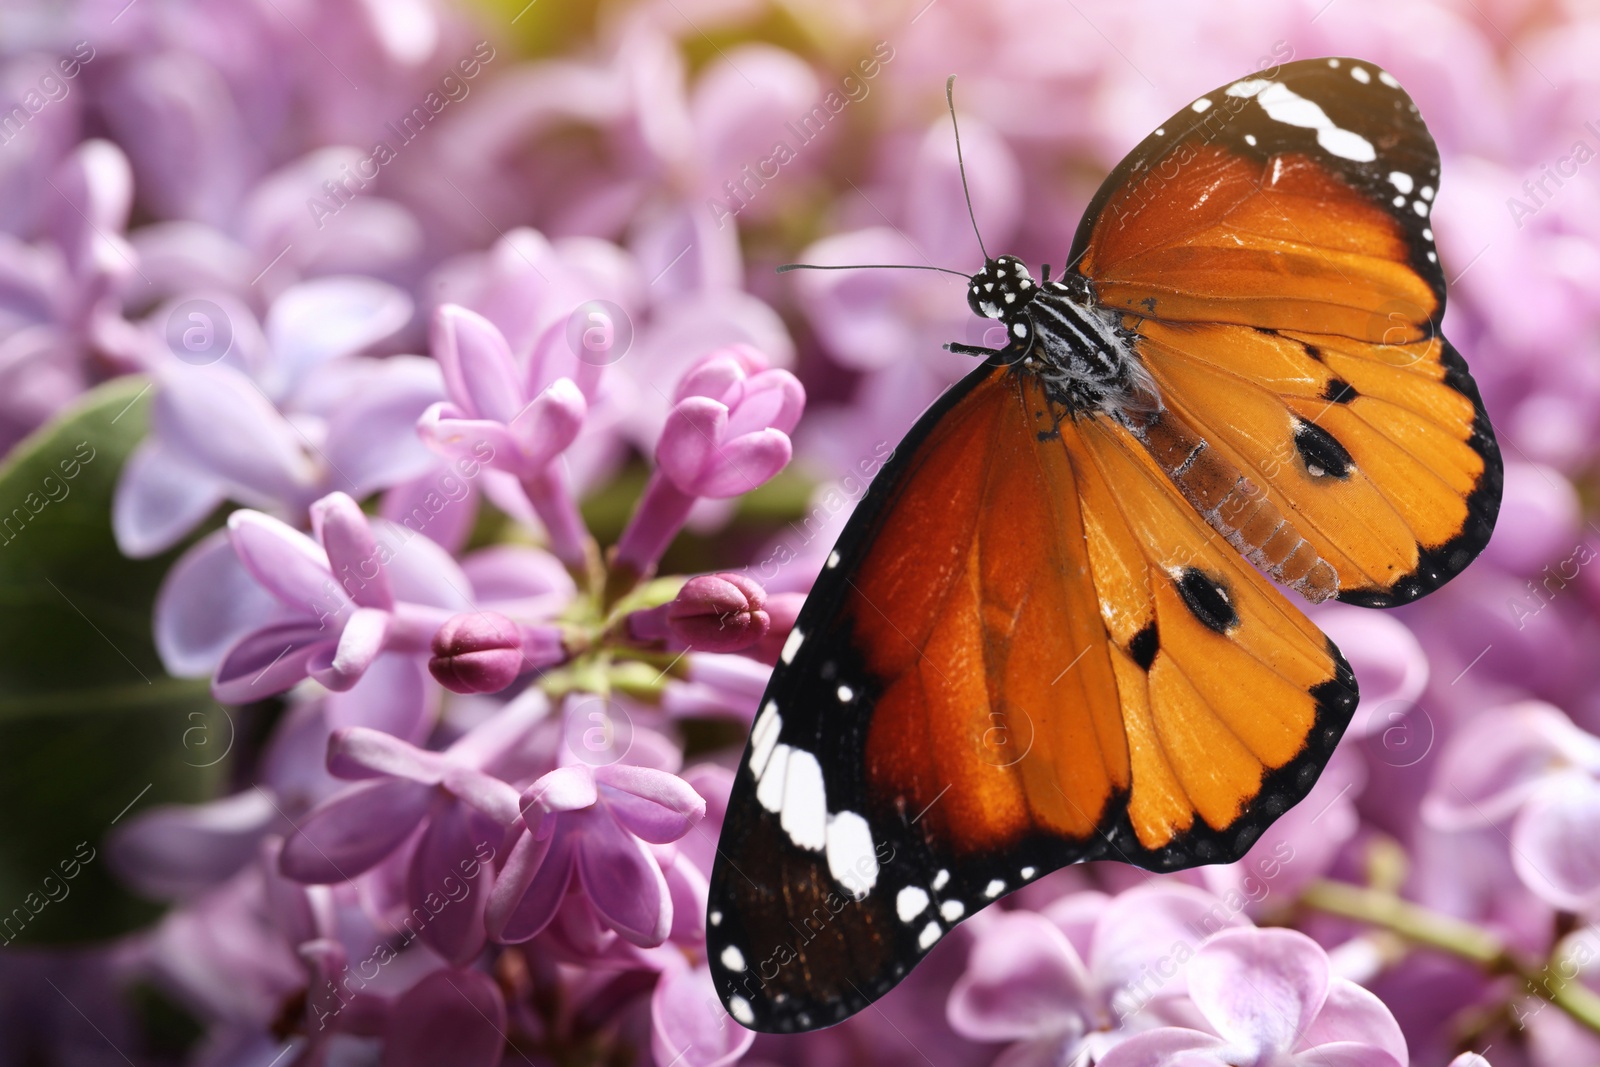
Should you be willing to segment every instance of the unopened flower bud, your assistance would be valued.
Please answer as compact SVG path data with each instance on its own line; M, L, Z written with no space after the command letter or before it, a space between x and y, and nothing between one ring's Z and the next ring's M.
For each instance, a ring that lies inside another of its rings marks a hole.
M667 608L667 621L672 634L685 644L698 650L712 652L734 652L748 647L761 639L768 631L770 620L765 610L766 594L760 584L737 572L696 576L687 582Z
M552 628L524 628L505 616L494 612L476 611L453 616L442 625L433 638L429 669L436 680L449 691L463 694L497 692L507 687L523 671L552 665L562 658L560 634Z

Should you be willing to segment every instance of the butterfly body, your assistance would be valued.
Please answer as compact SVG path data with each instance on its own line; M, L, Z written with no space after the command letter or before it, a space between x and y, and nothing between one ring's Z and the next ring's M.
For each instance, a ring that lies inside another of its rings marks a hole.
M985 359L920 417L853 514L785 643L736 776L709 893L708 934L712 979L735 1020L762 1031L804 1030L837 1022L880 997L959 922L1015 889L1067 863L1109 858L1157 871L1237 860L1312 786L1356 709L1356 681L1340 652L1284 595L1386 608L1430 593L1467 565L1487 540L1499 507L1501 459L1474 382L1438 328L1445 296L1429 219L1439 158L1414 106L1389 74L1350 59L1302 60L1216 90L1179 111L1129 155L1092 200L1061 278L1035 280L1014 256L989 259L967 284L971 310L1006 326L1004 347L948 346Z

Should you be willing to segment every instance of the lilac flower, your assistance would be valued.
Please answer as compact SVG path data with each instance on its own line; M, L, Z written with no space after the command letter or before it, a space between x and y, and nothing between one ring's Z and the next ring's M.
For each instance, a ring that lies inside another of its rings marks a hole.
M31 246L9 235L0 235L0 446L7 447L43 422L107 372L125 372L139 365L142 344L137 330L122 318L123 293L137 280L138 259L122 234L130 213L132 183L126 158L119 146L103 140L85 141L50 171L42 172L48 194L44 215L50 239Z
M487 918L489 933L498 941L513 943L530 939L550 924L575 877L603 922L632 944L648 947L664 942L673 927L672 896L656 857L646 844L668 844L684 836L705 814L705 801L678 776L646 768L620 764L597 768L580 765L562 767L540 778L523 794L521 803L527 830L518 837L492 895Z
M151 556L173 545L229 498L301 524L311 503L336 489L360 498L428 471L438 463L415 438L415 421L441 393L437 366L416 356L353 360L346 358L394 332L410 318L411 302L399 291L370 279L326 278L291 288L274 302L263 335L246 309L225 299L187 312L206 363L190 364L173 357L158 364L151 436L133 453L122 473L112 513L119 547L130 556Z
M782 369L769 369L765 356L748 346L733 346L705 357L678 385L673 408L656 449L657 469L615 551L616 568L631 575L647 575L687 518L696 497L725 498L749 492L771 478L788 463L793 451L788 434L797 424L805 403L804 389L795 377Z
M567 658L561 631L555 627L523 627L497 612L474 611L451 617L437 631L432 641L429 671L443 687L457 693L480 693L497 692L507 687L524 670L553 666Z
M484 909L506 831L518 818L517 791L494 773L515 754L543 713L543 704L524 703L517 711L499 715L466 734L443 752L425 751L383 732L356 727L334 733L328 747L328 768L335 776L359 782L325 801L305 817L285 844L279 864L285 876L315 885L343 882L370 870L422 830L408 863L404 893L410 913L421 916L420 938L443 957L462 964L476 955L484 943Z
M442 368L450 400L430 406L418 424L418 433L433 450L460 460L477 461L514 476L547 529L553 553L575 570L585 570L592 549L565 472L553 462L577 437L588 409L584 394L570 378L561 377L548 382L524 382L505 338L488 320L464 308L448 304L435 312L432 348Z
M1331 973L1327 956L1314 941L1296 931L1280 929L1223 931L1201 946L1188 966L1188 994L1205 1029L1166 1027L1135 1035L1111 1050L1098 1062L1105 1067L1200 1067L1231 1064L1316 1065L1343 1064L1365 1067L1405 1067L1410 1062L1404 1039L1390 1012L1371 992Z
M1422 815L1435 829L1458 831L1509 825L1510 864L1527 888L1554 907L1580 912L1600 902L1600 751L1600 739L1581 730L1555 707L1535 701L1475 716L1452 739L1437 770L1433 787L1423 804Z
M651 997L652 1051L658 1064L680 1062L689 1067L725 1067L740 1060L754 1042L755 1033L735 1024L722 1006L711 980L709 968L703 962L697 966L679 964L664 970Z
M212 686L217 699L240 704L279 692L310 676L334 691L350 689L383 652L417 656L428 651L435 631L454 613L468 606L466 577L425 538L417 534L398 544L381 539L360 509L348 496L335 492L311 508L316 541L269 516L243 509L229 518L229 536L237 556L257 582L280 602L277 614L237 640L222 656ZM435 568L421 588L394 588L407 572L390 570L392 561L409 553ZM401 599L408 592L424 600Z
M1128 1033L1157 1024L1164 1006L1184 993L1184 969L1201 941L1213 933L1248 923L1241 910L1197 890L1173 884L1156 884L1109 899L1096 892L1063 897L1043 912L1017 911L981 919L968 967L951 992L947 1013L952 1029L971 1040L1017 1042L1007 1056L1008 1067L1068 1062L1085 1050L1097 1057Z

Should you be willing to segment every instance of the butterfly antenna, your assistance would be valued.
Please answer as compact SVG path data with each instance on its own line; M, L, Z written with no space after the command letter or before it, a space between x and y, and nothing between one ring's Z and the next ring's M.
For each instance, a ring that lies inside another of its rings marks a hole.
M952 73L947 80L946 91L947 101L953 128L959 167L966 203L975 234L986 263L990 260L983 242L976 221L965 171L958 126L953 100L953 85L956 77Z
M928 265L882 264L819 265L800 263L791 263L778 266L775 272L782 273L803 269L816 270L892 269L902 269L936 271L954 275L965 279L969 276L957 270Z

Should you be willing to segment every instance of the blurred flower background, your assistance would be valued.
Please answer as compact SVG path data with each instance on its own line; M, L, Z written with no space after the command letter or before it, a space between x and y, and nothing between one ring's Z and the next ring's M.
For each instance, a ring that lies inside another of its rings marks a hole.
M1600 529L1591 521L1600 437L1600 9L1586 0L1230 0L1226 2L587 0L6 0L0 11L0 747L0 1065L541 1064L1391 1064L1600 1065ZM775 275L786 260L976 266L942 91L955 72L975 211L990 247L1059 266L1085 201L1120 156L1182 103L1247 71L1319 55L1358 55L1389 69L1417 99L1445 160L1434 223L1452 294L1446 329L1479 380L1508 463L1495 539L1468 573L1419 605L1386 615L1333 606L1313 613L1353 662L1364 696L1355 723L1315 790L1238 864L1161 877L1107 863L1059 871L972 919L880 1005L819 1034L755 1038L722 1013L704 964L705 887L734 766L772 661L841 525L916 414L969 365L938 345L984 338L956 279L926 271Z

